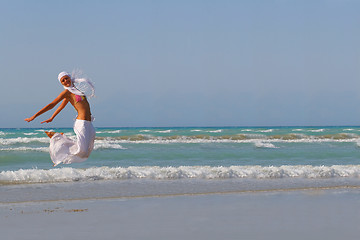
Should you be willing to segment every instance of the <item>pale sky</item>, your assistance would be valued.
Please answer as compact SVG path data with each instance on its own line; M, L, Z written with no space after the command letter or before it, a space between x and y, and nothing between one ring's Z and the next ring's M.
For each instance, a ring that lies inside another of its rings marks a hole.
M354 0L206 0L152 1L148 0L108 1L38 1L0 0L0 59L1 73L0 104L0 128L11 127L71 127L76 114L70 105L49 125L40 125L41 121L47 119L53 111L40 117L30 124L22 120L31 116L53 100L63 90L57 79L58 72L79 68L95 82L97 98L89 100L96 120L93 124L98 127L119 127L216 126L288 126L321 125L360 125L360 1Z

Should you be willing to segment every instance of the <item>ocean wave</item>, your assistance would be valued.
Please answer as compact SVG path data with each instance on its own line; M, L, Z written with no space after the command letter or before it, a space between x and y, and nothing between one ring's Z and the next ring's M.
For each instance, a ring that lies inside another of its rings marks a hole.
M108 130L104 131L96 131L97 134L109 133L112 134L120 133L123 131L121 130Z
M155 131L153 132L162 133L170 133L173 131L171 130L158 130L160 131Z
M33 135L37 135L39 133L25 133L23 134L29 136Z
M255 141L255 146L258 148L280 148L278 147L277 147L271 143L268 142L266 143L259 141Z
M16 133L12 132L6 132L0 131L0 136L14 135Z
M15 147L13 148L0 148L0 151L33 151L44 152L48 152L49 150L49 148L47 147Z
M179 143L206 143L219 142L250 143L254 143L260 141L264 143L283 142L301 142L305 143L324 142L354 142L360 140L360 136L356 134L352 133L344 133L321 135L316 136L296 133L292 133L290 134L274 135L252 134L243 134L227 135L213 136L206 134L201 134L189 136L178 135L166 136L160 136L146 135L140 134L127 136L105 137L97 137L96 140L101 140L116 141L119 143L151 143L156 144Z
M240 131L245 132L250 132L254 130L250 129L243 129Z
M112 142L100 141L96 141L94 145L94 150L103 149L128 149L124 147L117 143Z
M268 130L260 130L257 132L267 133L275 131L272 129L266 129Z
M108 133L121 133L123 131L119 130L115 130L111 131L108 131Z
M42 132L49 131L49 132L54 131L53 129L47 130L43 129L39 129L34 131Z
M360 142L360 135L353 133L343 133L320 135L309 135L297 133L283 134L275 135L253 134L243 133L245 134L223 135L214 136L207 134L200 134L188 136L180 135L159 136L155 136L147 134L140 134L124 136L97 136L95 142L105 142L114 144L129 143L143 143L158 144L181 143L252 143L261 142L265 144L270 143L284 142L293 143L309 143L332 142ZM29 137L5 138L0 138L0 146L7 146L12 145L37 143L48 144L50 139L47 137ZM65 135L74 140L77 138L73 133L65 133Z
M199 166L163 167L152 166L144 167L130 167L126 168L120 167L95 167L84 169L77 169L68 167L62 168L57 168L48 170L40 169L22 169L15 171L4 171L0 172L0 183L4 184L25 183L40 183L63 182L98 180L117 180L140 179L165 180L184 179L241 179L245 178L258 179L298 178L320 179L325 178L351 177L356 178L360 178L360 165L348 165L318 166L300 165L298 166L281 166L277 167L273 166L266 167L258 166L239 166L221 167Z
M201 132L216 133L220 133L224 131L222 129L214 130L206 130L196 129L192 129L194 130L190 130L190 132Z
M213 133L220 133L224 130L221 129L217 129L219 130L212 130L206 132Z
M306 130L309 132L323 132L326 130L324 129L317 129L313 130Z
M50 141L48 137L40 137L42 138L36 137L19 137L15 138L0 138L0 145L9 145L23 143L39 142L44 143L49 143L49 141Z
M0 148L0 151L6 152L7 151L15 152L17 151L21 152L26 151L48 152L49 152L49 147L31 147L21 146L23 147L18 147ZM128 149L124 147L117 143L109 142L95 142L94 146L94 150L107 149Z

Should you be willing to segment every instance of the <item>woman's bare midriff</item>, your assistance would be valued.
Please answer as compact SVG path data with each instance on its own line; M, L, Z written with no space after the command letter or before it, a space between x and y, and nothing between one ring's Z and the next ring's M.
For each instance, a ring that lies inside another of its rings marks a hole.
M87 101L85 100L81 101L83 102L76 102L74 106L78 113L78 115L76 119L83 120L91 121L91 114L89 105Z
M92 119L89 103L88 103L87 99L85 99L77 103L73 97L70 101L71 103L74 107L78 114L78 115L76 119L83 120L91 121Z

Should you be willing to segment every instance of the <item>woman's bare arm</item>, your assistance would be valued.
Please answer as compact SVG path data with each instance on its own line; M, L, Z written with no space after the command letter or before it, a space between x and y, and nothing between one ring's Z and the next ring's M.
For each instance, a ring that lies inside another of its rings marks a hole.
M57 114L61 112L62 108L63 110L67 104L68 104L69 100L65 98L61 104L54 113L49 119L42 122L40 123L48 123L52 121L56 116Z
M28 118L25 119L25 121L29 122L34 120L35 118L48 111L55 107L59 102L65 98L68 93L68 90L64 90L64 91L60 93L58 97L54 99L51 103L47 105L34 115L32 117Z

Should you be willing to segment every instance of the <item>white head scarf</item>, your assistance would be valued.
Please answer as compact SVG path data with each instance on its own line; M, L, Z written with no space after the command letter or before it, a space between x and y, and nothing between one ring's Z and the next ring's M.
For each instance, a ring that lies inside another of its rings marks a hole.
M78 78L77 75L80 75L79 71L77 72L73 72L73 74L64 71L60 73L59 72L58 79L61 84L61 78L65 76L69 76L71 80L72 84L72 86L68 87L63 86L64 88L65 89L76 95L85 96L89 98L93 97L95 94L95 89L92 82L89 79L85 78Z

